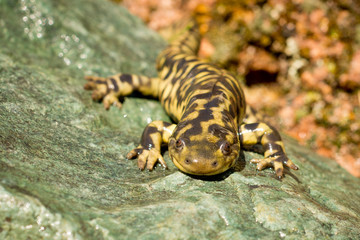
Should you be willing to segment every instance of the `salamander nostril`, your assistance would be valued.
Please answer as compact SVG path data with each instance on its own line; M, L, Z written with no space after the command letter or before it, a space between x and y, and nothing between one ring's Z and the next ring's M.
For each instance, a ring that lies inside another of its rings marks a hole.
M192 161L189 159L185 159L185 163L187 164L191 164Z
M218 166L218 162L216 161L215 161L211 164L213 167L217 167Z

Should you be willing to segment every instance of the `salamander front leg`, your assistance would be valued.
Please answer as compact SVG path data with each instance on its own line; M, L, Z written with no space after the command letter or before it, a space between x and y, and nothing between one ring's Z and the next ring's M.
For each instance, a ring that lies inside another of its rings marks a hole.
M127 155L128 159L138 158L138 166L142 171L145 167L149 170L153 170L154 166L158 161L164 168L168 168L160 152L162 143L167 143L172 133L176 126L176 125L161 121L155 121L149 124L148 124L143 133L142 136L140 145L136 148L130 151Z
M264 159L252 159L251 162L253 163L257 163L257 169L262 170L268 167L273 167L279 179L283 177L283 167L284 165L294 170L298 170L298 167L286 156L284 146L280 136L276 129L264 123L251 123L241 125L239 133L240 139L241 144L245 147L250 147L259 144L263 147L264 155Z
M118 74L113 76L105 78L101 77L91 76L86 76L85 78L88 82L84 85L84 89L93 91L92 96L93 101L102 101L104 105L105 109L109 109L111 105L116 105L119 109L123 105L120 103L118 97L130 95L134 91L138 91L145 95L149 95L157 97L159 93L160 78L151 78L149 77L130 74Z
M95 101L102 101L104 105L105 109L109 109L111 105L114 105L121 109L122 104L119 102L118 98L120 94L113 90L113 86L109 81L109 79L100 77L86 76L85 78L88 82L84 85L84 89L89 90L93 90L92 95L92 99Z

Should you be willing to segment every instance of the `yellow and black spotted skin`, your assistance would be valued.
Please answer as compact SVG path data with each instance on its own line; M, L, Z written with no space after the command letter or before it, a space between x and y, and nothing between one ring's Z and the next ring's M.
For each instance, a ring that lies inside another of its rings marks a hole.
M83 88L93 91L92 96L93 100L102 100L106 109L113 105L121 107L118 97L128 95L135 91L158 98L166 111L176 124L159 121L152 122L145 128L139 146L128 153L127 158L138 158L138 167L142 170L146 168L152 170L157 162L166 168L166 164L161 154L160 149L163 144L168 144L169 155L175 165L183 172L194 175L213 175L221 173L231 168L235 163L242 148L248 149L255 145L261 145L264 153L264 159L254 159L250 161L257 164L257 169L261 170L267 167L274 167L277 177L282 178L284 165L297 171L298 167L292 161L287 158L279 133L272 127L255 119L250 108L246 109L245 97L238 80L228 72L212 64L199 60L196 56L199 47L200 37L196 24L191 24L185 34L176 41L170 44L159 56L157 62L158 78L151 78L143 76L128 74L118 74L107 78L87 76L88 83Z

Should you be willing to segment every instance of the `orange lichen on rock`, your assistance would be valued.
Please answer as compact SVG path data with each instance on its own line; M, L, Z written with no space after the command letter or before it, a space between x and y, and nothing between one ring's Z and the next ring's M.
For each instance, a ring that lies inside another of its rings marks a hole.
M170 1L166 0L123 0L122 2L123 6L127 8L130 12L139 17L145 22L147 23L149 27L155 30L158 30L162 28L168 27L175 23L179 22L183 22L190 18L192 14L197 12L201 15L204 15L209 8L210 10L215 1L216 0L202 0L190 1L174 0Z
M340 86L346 89L352 89L359 88L360 84L360 50L357 50L354 54L350 64L349 71L348 73L345 73L340 76Z

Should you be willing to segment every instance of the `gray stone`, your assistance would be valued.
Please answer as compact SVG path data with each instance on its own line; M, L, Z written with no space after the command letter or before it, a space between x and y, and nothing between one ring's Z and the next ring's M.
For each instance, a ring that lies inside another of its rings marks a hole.
M137 145L143 129L148 122L155 119L170 120L157 101L144 99L137 96L126 98L122 109L104 110L102 104L93 102L89 93L83 90L83 76L91 74L105 76L121 72L137 73L152 76L156 74L154 64L158 52L165 46L165 42L124 9L109 2L98 0L52 0L0 0L0 239L267 239L271 238L298 239L360 239L360 180L349 175L333 161L318 156L285 136L285 143L289 156L300 167L299 171L286 172L286 177L280 181L276 179L272 168L258 173L248 159L260 156L250 152L244 152L245 161L240 162L236 171L208 180L191 177L178 171L165 153L169 169L165 171L160 167L151 172L138 170L135 161L125 160L125 153Z

